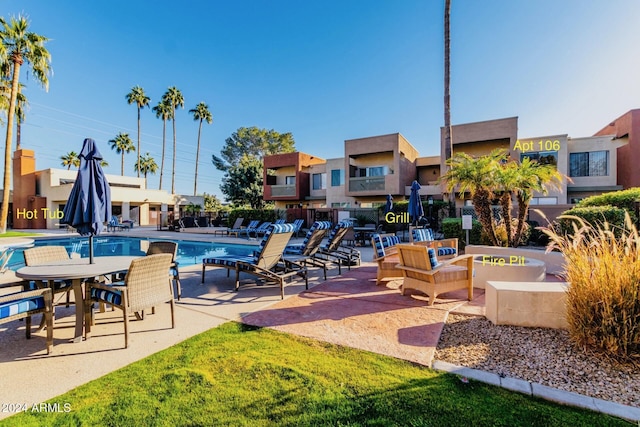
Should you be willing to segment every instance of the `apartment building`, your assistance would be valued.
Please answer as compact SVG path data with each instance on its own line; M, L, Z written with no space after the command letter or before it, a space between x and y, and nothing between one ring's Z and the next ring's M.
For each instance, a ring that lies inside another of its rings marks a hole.
M53 168L37 170L35 152L26 148L13 152L13 181L12 212L14 229L49 229L58 228L62 210L67 202L77 175L77 170L70 170ZM163 190L147 190L144 178L105 174L111 189L112 212L126 220L132 220L138 225L156 225L160 221L166 221L170 214L179 213L180 207L192 203L203 206L204 201L202 196L184 196L171 194Z
M443 199L444 188L438 181L446 169L444 155L420 157L417 149L399 133L347 140L344 143L344 157L325 161L303 153L291 153L265 157L265 169L270 168L269 174L281 177L272 179L272 183L281 181L295 170L307 175L306 182L297 177L302 186L299 190L289 189L289 196L274 197L272 188L265 182L265 200L275 200L277 207L295 207L301 205L314 208L376 207L385 203L388 193L396 200L409 199L411 181L417 179L421 186L420 194L424 198ZM521 160L526 157L555 166L565 178L558 189L551 189L545 194L535 194L531 204L539 208L546 208L552 217L569 208L583 197L640 185L640 170L629 165L640 162L639 150L629 154L631 144L640 145L640 110L632 110L592 137L572 138L565 134L518 138L518 117L462 124L452 126L452 139L453 153L464 152L473 156L485 155L498 148L506 149L512 159ZM457 195L456 202L457 208L469 204L470 195ZM440 147L444 154L444 133L442 129Z

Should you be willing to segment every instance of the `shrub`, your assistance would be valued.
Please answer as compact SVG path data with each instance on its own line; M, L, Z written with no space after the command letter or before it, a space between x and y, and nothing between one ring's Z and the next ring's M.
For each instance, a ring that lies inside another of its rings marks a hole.
M579 207L612 206L626 210L629 214L633 222L636 223L637 219L635 213L635 201L640 199L640 188L629 188L631 189L606 193L599 195L586 198L579 202L576 207Z
M259 220L262 222L267 221L271 222L275 222L276 218L276 211L273 209L233 209L229 214L228 224L233 225L238 217L244 218L244 225L248 224L250 220Z
M503 247L508 247L507 233L505 225L503 220L501 220L494 224L494 231L499 244ZM518 241L518 246L527 244L531 233L531 228L528 223L524 222L522 233L519 243ZM515 236L518 224L518 218L512 218L511 223L511 228L512 236ZM491 241L483 229L482 228L481 239L482 244L491 245Z
M462 250L466 245L466 230L462 230L462 218L447 218L442 221L443 234L445 238L458 238L459 242L459 246ZM477 245L482 243L481 240L482 226L480 222L476 220L472 220L472 228L469 232L469 243L473 245Z
M558 219L558 229L561 234L572 234L574 229L574 222L578 227L580 223L579 219L594 226L608 223L610 228L614 230L618 235L625 227L625 209L607 205L605 206L581 207L576 207L564 212Z
M549 229L543 230L551 239L550 249L559 249L565 257L566 262L565 269L566 280L570 283L567 296L567 318L571 339L581 347L594 347L615 358L640 361L640 279L640 237L628 214L626 214L626 229L622 230L619 236L612 232L607 223L592 225L577 216L572 219L577 225L573 234L559 234Z

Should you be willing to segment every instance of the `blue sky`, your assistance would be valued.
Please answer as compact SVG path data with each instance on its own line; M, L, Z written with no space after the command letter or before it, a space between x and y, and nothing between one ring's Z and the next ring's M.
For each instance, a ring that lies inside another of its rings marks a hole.
M29 17L32 31L50 38L53 72L47 93L26 72L21 75L30 104L22 137L23 147L36 150L37 168L60 167L60 156L72 150L79 151L84 137L94 137L109 164L107 173L120 174L120 158L107 144L118 132L128 132L136 144L136 108L126 103L125 96L135 84L143 87L154 106L169 86L179 87L185 97L185 108L176 114L178 142L176 188L179 193L192 194L197 124L187 112L202 100L209 105L215 123L203 127L198 190L218 195L222 174L213 168L210 155L219 153L225 139L241 126L256 126L294 134L297 149L325 158L342 157L345 139L400 132L425 156L439 154L439 129L443 122L443 0L261 1L92 1L4 0L0 9L2 17L23 13ZM640 36L640 3L636 0L589 1L569 0L452 0L451 54L452 58L451 103L453 124L519 116L519 137L567 133L572 137L589 136L629 109L640 107L640 58L636 46ZM142 111L142 153L149 152L160 165L163 123L148 109ZM171 129L169 124L163 189L170 189ZM125 173L133 176L134 154L125 155ZM149 188L158 188L158 175L149 177Z

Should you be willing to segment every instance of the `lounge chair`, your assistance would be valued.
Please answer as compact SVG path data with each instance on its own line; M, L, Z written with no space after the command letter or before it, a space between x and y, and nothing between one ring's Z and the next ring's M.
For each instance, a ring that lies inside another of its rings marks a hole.
M155 241L150 243L146 253L146 255L151 255L161 253L167 253L172 254L172 260L169 271L176 288L177 299L180 301L181 295L181 285L178 267L178 262L174 260L177 256L178 245L176 242L168 241Z
M108 284L87 282L85 294L85 339L90 339L93 312L92 308L93 302L104 302L122 310L124 322L125 348L128 348L129 336L129 313L144 313L144 309L156 307L165 302L170 302L171 316L171 328L175 327L173 286L170 281L169 270L173 256L169 254L163 253L146 256L133 260L123 282Z
M259 226L252 229L247 232L250 237L251 233L253 233L256 235L253 237L263 236L267 233L268 228L271 224L271 222L264 222L259 225Z
M0 297L0 324L19 319L26 319L26 338L31 339L31 316L42 313L46 329L46 344L47 354L51 353L53 345L53 299L51 289L47 288L33 290L23 291L1 296Z
M293 224L283 224L281 225L271 225L260 244L260 251L253 256L239 257L228 256L224 257L203 259L202 278L202 284L205 279L205 271L207 267L222 267L227 269L227 276L232 269L236 272L235 285L235 292L239 289L240 272L245 273L264 279L265 281L278 283L280 287L281 298L284 298L284 280L298 274L305 279L305 288L308 289L308 278L306 266L287 260L283 257L283 252L293 232Z
M297 237L299 237L299 233L301 232L302 225L304 224L304 220L302 219L297 219L293 221L294 229L294 235Z
M258 220L251 220L248 226L244 228L241 227L240 231L237 234L238 238L239 237L241 233L245 233L249 238L249 234L250 230L257 228L260 223L260 221Z
M276 225L283 224L287 223L286 222L286 220L284 219L277 219L275 222Z
M437 257L441 259L448 259L456 257L458 253L458 238L452 238L437 240L434 239L434 235L432 230L428 228L410 227L410 243L431 247L437 250Z
M242 225L244 221L244 218L238 217L231 228L227 228L227 235L235 234L236 238L238 235L238 233L242 231Z
M327 221L315 221L307 233L304 240L301 244L297 244L287 245L284 251L284 255L285 259L297 262L301 262L306 265L309 264L323 268L324 278L326 281L327 264L331 262L330 260L316 259L313 256L317 253L321 246L322 241L328 229L331 229L331 222Z
M397 268L399 261L396 245L399 243L399 238L395 235L383 235L375 233L371 240L374 251L373 254L373 259L378 265L376 283L378 285L385 279L394 279L403 277L402 271Z
M117 216L113 215L110 219L107 224L107 231L113 231L122 230L126 229L127 231L131 230L129 226L122 223L118 220Z
M440 263L437 259L435 248L428 248L424 246L400 244L397 247L400 262L397 267L403 274L402 294L404 295L407 289L413 289L421 291L429 296L429 305L433 305L436 297L440 294L460 289L468 289L468 300L473 299L473 255L464 255Z
M339 274L341 274L341 265L345 263L350 271L351 265L360 265L361 259L361 255L359 251L353 248L342 246L341 245L349 232L353 232L353 222L344 219L336 224L329 234L328 241L326 245L320 247L314 256L315 259L331 260L337 263L339 268Z

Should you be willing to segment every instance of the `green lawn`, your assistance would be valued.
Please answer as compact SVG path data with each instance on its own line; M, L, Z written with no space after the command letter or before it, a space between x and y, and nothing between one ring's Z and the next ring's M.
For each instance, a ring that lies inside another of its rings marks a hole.
M19 237L27 237L40 236L43 234L39 233L26 232L10 231L5 232L7 233L1 234L0 233L0 238Z
M61 411L67 403L71 410L67 413L46 413L26 412L1 421L0 426L64 426L75 425L98 426L290 426L313 425L354 426L365 425L400 426L621 426L629 424L608 416L554 404L473 381L465 384L456 377L384 356L234 323L227 323L78 388L51 401L59 404ZM72 374L61 358L61 368L33 387L46 387L46 381L55 381L56 376ZM95 357L110 357L107 353Z

